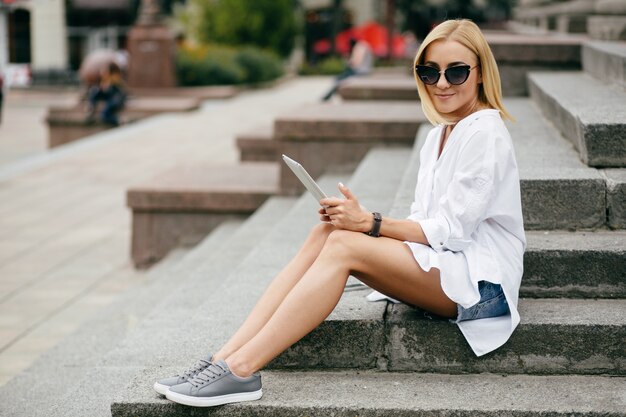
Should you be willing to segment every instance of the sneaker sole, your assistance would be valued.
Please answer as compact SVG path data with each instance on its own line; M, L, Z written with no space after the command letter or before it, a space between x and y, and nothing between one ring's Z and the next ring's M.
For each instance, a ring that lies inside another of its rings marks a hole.
M230 394L213 397L195 397L169 391L166 394L166 398L172 401L183 405L199 407L208 407L231 403L257 400L261 398L263 394L261 388L260 390L251 392Z
M166 385L161 384L157 382L155 382L153 386L153 388L157 393L165 396L170 387Z

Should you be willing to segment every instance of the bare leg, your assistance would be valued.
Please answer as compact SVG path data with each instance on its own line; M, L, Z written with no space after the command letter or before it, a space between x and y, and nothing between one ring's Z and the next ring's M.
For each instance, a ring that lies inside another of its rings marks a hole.
M308 270L320 253L328 236L335 229L331 224L322 223L314 227L299 252L273 280L239 329L219 351L213 355L215 360L226 358L254 337L258 332L269 320L286 296Z
M441 315L451 317L456 314L456 304L447 298L440 285L439 272L436 268L427 273L419 267L407 246L401 241L385 238L372 238L361 233L336 230L329 236L320 254L304 275L288 294L264 327L248 342L225 359L231 369L236 375L247 376L259 369L315 328L327 317L337 304L343 292L348 276L352 273L369 285L390 296Z

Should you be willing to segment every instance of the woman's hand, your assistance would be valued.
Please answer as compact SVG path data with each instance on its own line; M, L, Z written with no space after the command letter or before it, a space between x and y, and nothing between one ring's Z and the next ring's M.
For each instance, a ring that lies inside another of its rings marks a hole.
M340 229L362 232L367 232L371 230L373 222L372 214L366 211L359 203L357 199L348 188L339 182L338 189L345 197L344 199L333 197L323 199L319 202L323 207L319 210L321 221L328 222Z

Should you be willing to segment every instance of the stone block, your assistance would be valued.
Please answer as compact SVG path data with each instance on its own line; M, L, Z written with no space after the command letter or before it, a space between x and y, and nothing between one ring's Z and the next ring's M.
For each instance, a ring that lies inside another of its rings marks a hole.
M608 169L603 171L607 179L607 200L606 207L607 205L608 226L614 229L626 229L626 170L622 169Z
M588 19L588 25L587 29L589 36L593 39L612 41L622 41L626 40L626 16L590 16Z
M587 41L583 46L582 52L583 70L596 78L607 83L615 83L626 88L626 44L618 42L592 41Z
M606 221L605 206L605 182L600 178L576 178L572 176L557 178L545 178L541 179L529 178L522 178L521 183L522 202L524 219L524 226L526 230L549 229L584 229L595 228L604 226ZM585 195L584 199L579 197Z
M537 297L552 298L557 297L580 298L626 298L626 233L622 232L601 230L592 232L535 231L526 233L528 245L524 257L524 273L520 293L521 297Z
M344 100L385 100L383 101L405 100L414 101L419 100L415 78L408 76L399 76L398 78L386 77L353 77L342 82L339 88L339 93Z
M325 104L311 104L275 119L274 132L275 139L279 141L279 153L285 154L301 163L315 179L327 169L338 167L345 169L354 168L371 148L378 146L412 145L419 125L427 122L418 102L349 102L341 105ZM292 195L302 191L303 187L286 165L281 164L280 182L281 194Z
M243 162L274 162L280 160L280 155L278 151L278 142L274 140L273 130L272 126L261 126L249 132L237 135L236 141L240 154L240 160Z
M127 205L131 208L133 216L132 237L132 258L136 267L146 267L157 261L173 248L180 245L188 246L197 243L216 226L226 220L243 217L252 213L270 196L278 193L278 165L271 163L250 163L237 166L211 167L194 167L176 168L156 177L152 180L129 189L127 193Z
M559 73L531 73L529 77L531 95L544 114L578 150L583 161L590 166L601 167L619 167L626 166L626 106L622 105L626 102L626 92L606 85L584 73L557 72Z
M91 123L86 120L87 114L84 105L68 106L51 106L45 119L48 126L48 147L51 148L62 145L111 128L113 127L99 122ZM178 97L151 97L149 98L131 98L120 114L120 121L124 124L132 123L146 117L166 112L180 112L198 110L200 101L196 98Z
M624 300L574 300L560 299L542 300L521 299L519 305L522 321L508 342L496 351L478 358L473 353L456 325L404 305L394 305L388 317L389 371L441 372L453 374L460 373L555 374L603 374L622 375L626 360L623 350L623 341L626 336L626 317Z

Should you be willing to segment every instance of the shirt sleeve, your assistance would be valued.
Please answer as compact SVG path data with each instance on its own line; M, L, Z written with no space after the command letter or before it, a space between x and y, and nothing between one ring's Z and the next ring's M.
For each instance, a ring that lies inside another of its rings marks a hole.
M472 234L480 222L484 219L494 191L494 180L496 165L494 138L486 132L478 131L468 141L459 156L452 179L445 194L441 198L439 202L439 209L433 218L422 218L419 222L431 247L437 251L450 250L455 252L464 250L470 245Z

